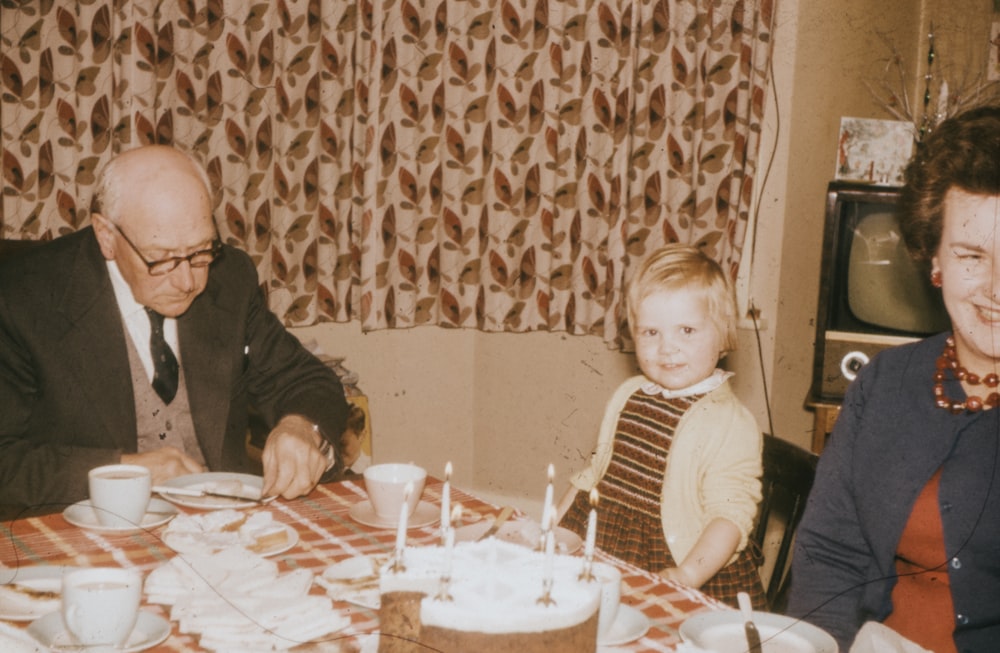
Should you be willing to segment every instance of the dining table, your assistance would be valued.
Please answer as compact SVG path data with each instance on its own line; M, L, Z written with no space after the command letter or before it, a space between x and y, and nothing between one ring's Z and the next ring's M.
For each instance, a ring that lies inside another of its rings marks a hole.
M294 546L272 558L282 569L308 570L318 577L331 566L357 556L389 557L398 542L396 529L364 524L352 515L352 507L367 500L363 477L318 485L309 495L291 500L280 499L248 510L270 510L274 519L293 528L298 538ZM80 567L123 567L136 569L147 575L179 554L163 542L164 525L118 534L80 527L69 522L62 512L0 522L0 563L8 569L53 565ZM621 603L641 612L648 619L648 629L638 639L612 647L601 646L600 651L667 652L676 650L681 643L679 628L686 619L701 612L728 609L724 605L695 589L677 584L597 550L594 558L616 565L622 573ZM376 650L379 625L377 610L335 599L333 606L349 619L349 624L337 633L293 648L295 652L323 651L364 652ZM495 518L501 508L451 484L449 488L450 504L462 506L455 527ZM182 653L204 651L196 635L181 632L177 623L172 622L169 636L148 651ZM404 535L407 548L441 543L440 519L433 519L433 523L415 524ZM444 484L441 479L428 476L420 502L440 508ZM169 607L144 602L142 609L169 619ZM315 582L309 592L326 596L326 590ZM200 512L187 506L178 506L179 512L194 513ZM523 511L514 510L514 518L530 519ZM15 622L7 625L26 629L29 623Z

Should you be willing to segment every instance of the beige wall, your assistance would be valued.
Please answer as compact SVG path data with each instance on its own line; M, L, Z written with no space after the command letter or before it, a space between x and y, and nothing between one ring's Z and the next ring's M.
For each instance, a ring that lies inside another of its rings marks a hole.
M956 62L985 52L992 0L960 0L947 3L915 0L779 0L774 37L774 96L768 98L764 149L759 177L759 222L752 262L748 242L742 298L749 297L762 312L763 327L758 334L748 328L740 330L740 349L726 363L736 373L736 390L768 431L770 412L776 434L806 447L811 439L812 415L804 407L811 376L825 188L834 171L840 116L890 118L869 96L864 79L879 79L888 51L875 32L888 33L907 62L917 96L914 69L926 55L926 24L933 19L938 37L939 62ZM447 461L453 461L455 484L536 513L544 491L546 466L554 463L560 492L569 474L584 462L593 444L603 405L614 388L635 370L631 356L608 350L597 337L573 337L558 333L492 334L432 327L362 334L357 323L297 329L300 338L317 341L326 352L347 356L346 365L357 372L372 409L375 461L414 460L440 476ZM774 159L765 183L766 161Z

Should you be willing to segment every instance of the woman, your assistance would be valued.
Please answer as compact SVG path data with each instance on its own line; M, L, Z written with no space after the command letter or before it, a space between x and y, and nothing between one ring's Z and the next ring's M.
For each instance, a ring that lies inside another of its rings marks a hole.
M862 624L869 620L881 621L909 639L936 653L951 651L996 651L1000 640L1000 398L997 375L1000 370L1000 106L977 109L943 122L927 139L908 166L900 210L901 226L908 248L942 293L953 331L883 352L864 368L848 391L834 433L821 459L806 513L798 531L793 563L789 612L832 632L845 652Z

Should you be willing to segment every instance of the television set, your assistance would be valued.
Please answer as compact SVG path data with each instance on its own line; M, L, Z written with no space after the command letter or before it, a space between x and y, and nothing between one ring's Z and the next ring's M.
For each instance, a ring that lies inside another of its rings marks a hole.
M932 286L927 272L920 270L907 251L899 228L898 215L899 188L851 182L830 182L827 190L819 299L817 311L815 352L812 397L814 401L840 401L857 372L880 350L947 330L950 323L938 289Z

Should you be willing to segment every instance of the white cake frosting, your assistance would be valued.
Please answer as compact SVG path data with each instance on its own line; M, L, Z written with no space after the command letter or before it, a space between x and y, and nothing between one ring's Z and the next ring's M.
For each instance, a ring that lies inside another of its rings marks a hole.
M600 603L600 583L579 580L583 562L582 558L555 554L548 565L544 554L492 538L482 542L460 542L451 551L441 546L406 548L404 552L405 572L395 573L388 564L381 572L380 592L414 591L426 594L421 603L420 619L425 626L438 626L460 631L501 634L516 632L531 633L571 627L582 622L594 614ZM547 566L551 566L552 583L551 592L552 604L544 605L537 601L543 594L543 579L547 572ZM441 580L451 564L450 600L440 600Z

